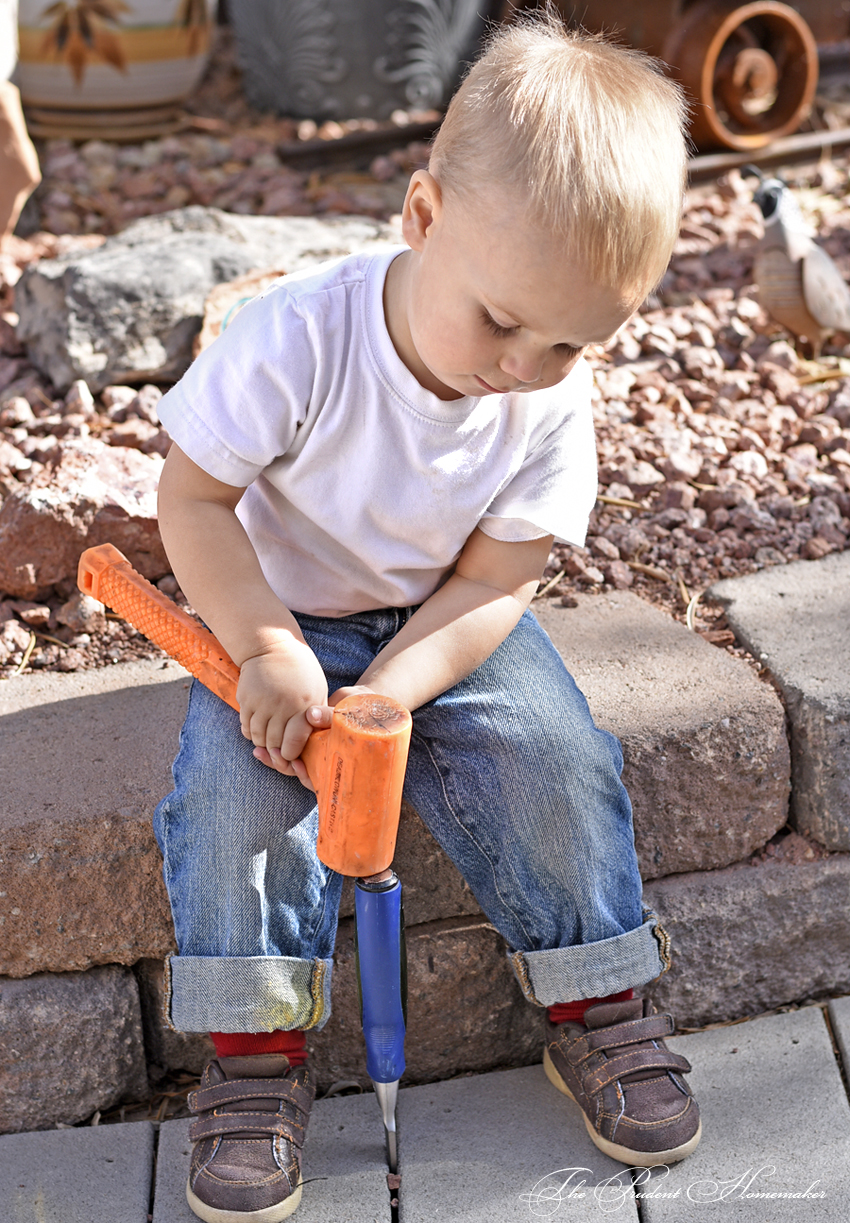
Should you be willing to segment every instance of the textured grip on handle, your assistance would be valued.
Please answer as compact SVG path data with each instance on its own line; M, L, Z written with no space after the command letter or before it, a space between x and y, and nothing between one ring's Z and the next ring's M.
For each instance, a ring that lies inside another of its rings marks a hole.
M78 568L78 585L80 590L112 608L148 638L183 665L189 672L234 709L239 708L236 698L239 670L212 634L196 622L132 568L124 555L111 544L103 544L83 551Z

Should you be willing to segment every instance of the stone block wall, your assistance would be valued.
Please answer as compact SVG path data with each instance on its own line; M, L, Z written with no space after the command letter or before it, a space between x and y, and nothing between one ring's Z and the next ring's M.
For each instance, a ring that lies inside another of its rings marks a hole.
M162 957L173 948L173 934L149 814L169 784L169 768L186 700L188 678L175 664L119 665L103 672L29 677L0 688L0 728L18 766L0 786L0 1131L73 1123L119 1099L137 1098L167 1070L199 1071L212 1050L207 1036L171 1032L162 1024ZM544 603L538 616L588 697L596 719L621 737L647 899L674 939L674 968L647 990L687 1028L752 1013L783 1003L850 988L847 899L850 859L841 853L796 864L747 864L787 821L790 761L783 703L747 664L715 649L627 592L582 599L575 610ZM526 1002L511 972L500 937L484 918L467 886L411 810L403 810L395 866L404 883L409 963L408 1081L414 1082L539 1060L543 1014ZM346 886L336 950L332 1018L309 1042L321 1087L345 1078L367 1083L353 960L351 887ZM62 1028L64 1043L53 1067L39 1066L36 1052Z

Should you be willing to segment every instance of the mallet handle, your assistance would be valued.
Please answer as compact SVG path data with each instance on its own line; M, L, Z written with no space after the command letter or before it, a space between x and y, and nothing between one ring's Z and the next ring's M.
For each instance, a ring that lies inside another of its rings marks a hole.
M346 697L334 708L331 729L313 731L301 755L316 791L319 808L318 856L325 865L345 875L371 878L390 867L394 853L412 721L410 713L396 701L372 693ZM215 638L132 568L121 552L110 543L85 550L79 561L78 588L115 610L235 710L239 709L236 693L240 670Z

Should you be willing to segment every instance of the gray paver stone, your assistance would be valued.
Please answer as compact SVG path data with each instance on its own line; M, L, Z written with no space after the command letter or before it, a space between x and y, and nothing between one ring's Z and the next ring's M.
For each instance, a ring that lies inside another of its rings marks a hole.
M729 623L744 646L765 664L784 697L791 726L792 784L791 814L793 823L832 850L850 850L850 621L846 612L850 603L850 552L843 551L813 562L801 561L718 583L708 592L724 605Z
M702 1109L703 1139L693 1155L638 1187L650 1195L642 1200L643 1223L770 1223L845 1223L850 1197L850 1110L821 1009L813 1007L670 1040L668 1045L694 1062L689 1081Z
M119 1223L147 1223L153 1158L153 1127L148 1121L0 1137L0 1218L9 1223Z
M838 1048L846 1079L850 1080L850 995L840 998L834 999L829 1003L828 1010L829 1017L833 1032Z
M534 1219L555 1217L577 1223L601 1219L596 1196L597 1186L622 1171L622 1165L599 1152L588 1137L579 1107L552 1087L540 1065L401 1090L399 1101L399 1156L402 1175L400 1221L404 1223L531 1223ZM625 1223L636 1223L638 1212L631 1201L616 1216Z
M92 969L88 973L38 974L24 980L0 979L0 1133L48 1128L57 1122L73 1124L124 1099L137 1100L148 1094L137 986L131 971L115 966Z
M580 596L574 610L541 599L533 608L586 697L597 724L621 738L625 760L623 778L634 807L635 841L644 880L686 871L715 869L740 860L765 843L786 822L790 767L784 712L776 693L758 678L746 663L715 647L628 591L610 595Z
M383 1129L379 1107L373 1093L359 1096L341 1097L317 1101L313 1107L303 1154L303 1195L295 1217L302 1223L389 1223L389 1192L387 1187ZM185 1196L191 1148L188 1138L189 1120L179 1120L164 1124L160 1129L153 1217L153 1223L197 1223Z
M719 871L690 873L653 881L646 886L644 896L673 940L673 966L669 972L640 992L649 993L659 1008L672 1011L680 1027L693 1027L759 1013L787 1003L850 990L850 855L834 855L822 860L796 864L773 862L733 866Z

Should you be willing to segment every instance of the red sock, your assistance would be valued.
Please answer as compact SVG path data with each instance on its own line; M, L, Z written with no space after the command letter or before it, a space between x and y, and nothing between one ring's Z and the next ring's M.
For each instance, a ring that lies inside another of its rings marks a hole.
M603 998L596 997L552 1005L547 1008L549 1019L553 1024L558 1025L568 1021L581 1022L586 1009L600 1003L612 1003L633 999L633 989L628 989Z
M211 1032L210 1035L214 1043L217 1056L224 1057L279 1053L287 1056L292 1066L302 1066L307 1059L306 1036L303 1030L285 1030L257 1033L229 1033Z

